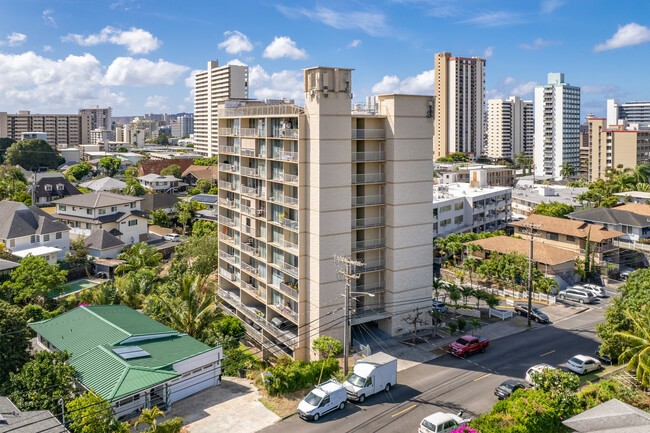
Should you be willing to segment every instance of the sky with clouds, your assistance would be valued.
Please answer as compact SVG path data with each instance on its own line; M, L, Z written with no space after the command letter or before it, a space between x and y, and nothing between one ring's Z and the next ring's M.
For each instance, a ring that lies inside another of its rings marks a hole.
M302 68L321 65L354 68L352 84L355 102L364 102L365 97L377 93L404 93L433 94L434 53L448 50L458 56L480 56L487 59L486 74L487 98L515 95L530 99L535 85L545 82L547 72L564 72L568 83L582 87L582 113L605 114L605 99L650 100L650 81L647 74L650 64L650 1L620 0L614 5L603 0L332 0L322 1L252 0L238 1L98 0L0 1L0 111L15 112L22 109L45 113L75 112L81 107L93 105L112 106L115 116L160 112L193 112L192 87L194 70L206 68L207 61L217 59L221 63L247 64L250 68L250 95L256 98L292 98L302 102Z

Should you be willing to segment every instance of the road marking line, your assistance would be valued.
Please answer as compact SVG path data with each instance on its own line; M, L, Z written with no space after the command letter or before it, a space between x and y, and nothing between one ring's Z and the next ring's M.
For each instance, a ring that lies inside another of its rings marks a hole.
M473 380L474 381L476 381L480 380L484 378L492 375L492 373L487 373L489 374L486 374Z
M399 415L412 409L417 406L417 404L413 404L413 405L399 412L392 415L392 417L398 416Z
M557 350L554 350L550 351L539 356L542 357L548 355L555 352Z

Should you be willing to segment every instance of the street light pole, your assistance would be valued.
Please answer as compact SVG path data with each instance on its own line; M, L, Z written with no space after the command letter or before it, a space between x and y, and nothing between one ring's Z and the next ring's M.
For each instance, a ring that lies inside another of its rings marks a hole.
M527 228L530 234L529 264L528 287L528 297L527 320L527 326L531 328L532 293L532 289L533 249L533 235L534 231L542 227L542 224L528 223L523 223L523 226Z

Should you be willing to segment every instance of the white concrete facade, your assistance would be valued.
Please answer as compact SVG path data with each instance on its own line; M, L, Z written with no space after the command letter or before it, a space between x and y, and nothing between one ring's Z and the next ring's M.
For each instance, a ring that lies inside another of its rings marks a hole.
M195 80L194 145L195 151L207 157L211 157L218 154L218 144L219 133L218 116L219 104L232 99L248 99L248 67L236 65L219 66L218 60L208 62L207 69L196 73Z
M626 103L622 103L617 99L608 99L606 108L607 118L607 126L618 125L623 120L630 123L650 124L650 101L631 101Z
M112 129L112 107L102 108L101 109L98 105L94 105L89 108L85 108L79 109L78 114L83 115L90 115L90 129L93 130L97 129L108 130Z
M519 97L512 96L506 100L498 99L492 99L488 101L487 156L491 158L509 158L514 160L516 156L523 153L527 157L532 157L534 144L534 125L533 102L519 99Z
M536 176L549 175L559 179L562 166L565 162L573 166L576 174L580 167L580 88L568 85L564 80L564 73L548 73L548 85L536 87L534 101L535 130L534 167Z

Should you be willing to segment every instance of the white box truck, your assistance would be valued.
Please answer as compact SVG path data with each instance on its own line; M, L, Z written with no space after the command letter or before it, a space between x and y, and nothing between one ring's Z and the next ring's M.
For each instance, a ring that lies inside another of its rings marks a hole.
M397 368L397 359L383 352L379 352L370 356L357 361L353 368L353 372L344 383L346 390L348 399L362 403L367 397L380 391L389 391L391 387L396 384Z
M345 387L335 379L330 379L314 388L299 404L297 410L298 415L303 419L317 421L323 415L337 409L344 409L347 399Z

